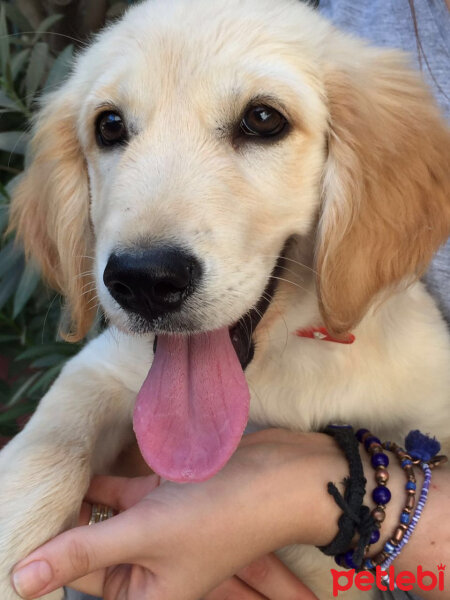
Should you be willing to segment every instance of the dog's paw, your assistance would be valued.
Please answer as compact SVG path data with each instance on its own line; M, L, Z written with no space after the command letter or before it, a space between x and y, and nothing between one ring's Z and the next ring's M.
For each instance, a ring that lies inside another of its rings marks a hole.
M60 443L56 445L53 440L25 445L20 435L0 453L0 600L18 600L19 596L14 591L11 584L11 572L15 564L49 539L76 523L81 503L89 482L89 463L70 448ZM60 591L45 596L45 600L61 600L64 592Z

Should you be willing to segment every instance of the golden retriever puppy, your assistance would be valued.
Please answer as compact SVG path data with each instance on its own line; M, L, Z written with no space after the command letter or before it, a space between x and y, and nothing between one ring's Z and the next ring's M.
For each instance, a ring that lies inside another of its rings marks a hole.
M48 281L65 295L72 317L71 340L86 335L99 301L111 326L67 365L25 429L0 453L0 595L3 600L16 599L8 579L12 566L33 549L74 522L92 473L107 471L135 432L144 459L160 474L175 481L196 481L214 475L232 455L249 418L258 425L315 431L336 420L369 427L382 436L398 439L415 426L438 436L449 449L450 344L448 331L434 302L418 279L450 230L449 133L427 90L400 53L373 48L340 32L299 0L149 0L129 10L121 21L106 29L77 60L72 75L61 89L45 98L34 127L34 158L16 192L12 207L12 222L27 250L37 258ZM311 547L286 549L284 559L322 599L332 598L330 560Z

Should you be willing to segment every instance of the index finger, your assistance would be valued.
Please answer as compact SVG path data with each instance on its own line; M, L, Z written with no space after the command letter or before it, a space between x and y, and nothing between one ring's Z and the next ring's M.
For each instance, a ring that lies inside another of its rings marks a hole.
M132 562L138 563L143 550L148 544L148 536L142 528L142 523L148 522L148 515L143 506L136 506L106 521L98 523L92 527L82 526L65 532L43 545L18 564L13 571L13 583L18 594L25 598L39 597L91 574L95 574L88 581L97 587L106 568L114 565ZM122 540L122 544L117 544L117 540Z

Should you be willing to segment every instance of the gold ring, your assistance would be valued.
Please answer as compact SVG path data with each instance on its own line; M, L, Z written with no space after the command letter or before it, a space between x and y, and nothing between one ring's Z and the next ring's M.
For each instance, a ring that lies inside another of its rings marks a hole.
M93 503L92 507L90 520L88 524L89 526L109 519L115 515L115 513L112 508L106 505L94 504Z

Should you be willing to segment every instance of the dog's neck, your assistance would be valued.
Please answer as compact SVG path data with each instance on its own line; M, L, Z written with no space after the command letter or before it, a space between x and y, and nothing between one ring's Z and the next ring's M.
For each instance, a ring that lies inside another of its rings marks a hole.
M445 325L434 301L420 282L399 288L371 307L362 320L352 332L356 339L354 344L327 343L319 339L311 339L296 336L297 329L306 329L323 325L316 289L315 275L304 255L298 252L286 254L286 267L273 302L255 332L255 355L246 372L252 394L251 419L259 425L292 426L293 422L300 431L322 428L330 420L339 421L344 415L346 420L382 431L388 437L394 425L405 434L421 419L431 419L422 413L426 408L425 398L432 394L436 402L447 402L448 391L442 383L442 375L447 354L450 350ZM403 422L394 424L390 420L390 405L404 405ZM375 420L367 424L367 403L378 407ZM430 424L430 430L440 431L438 420Z

